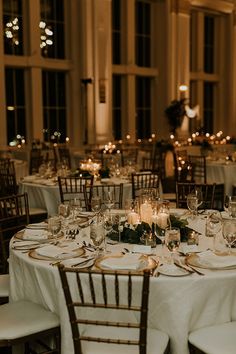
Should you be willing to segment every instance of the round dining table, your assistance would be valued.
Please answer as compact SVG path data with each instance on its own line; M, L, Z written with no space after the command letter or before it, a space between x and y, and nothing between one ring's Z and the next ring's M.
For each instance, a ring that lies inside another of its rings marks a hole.
M234 269L220 269L194 268L200 270L202 275L196 272L186 272L180 276L179 274L166 274L160 271L162 260L170 257L167 248L162 249L161 245L157 245L156 248L152 248L150 257L159 262L160 266L151 278L150 287L148 324L149 328L155 328L167 333L170 338L171 354L189 354L188 345L188 335L190 331L206 326L236 320L236 263ZM39 259L32 256L32 251L21 247L14 247L16 238L12 238L10 249L9 265L10 273L10 301L16 301L26 299L40 304L59 315L61 323L61 354L74 354L71 329L64 297L57 267L52 260ZM207 249L214 247L212 238L206 237L204 233L206 218L203 214L195 220L189 219L189 226L198 232L199 240L198 251L203 252ZM124 243L111 244L107 242L107 252L120 252L127 248L131 251L135 249L135 245ZM83 241L90 242L89 235L89 226L82 229L76 237L76 242L81 245ZM186 243L181 243L182 250L186 253ZM67 242L62 238L60 242Z
M207 183L215 183L219 184L223 183L225 187L225 194L227 195L231 195L232 193L232 188L233 186L236 182L236 162L228 161L223 161L219 160L215 161L211 160L208 160L206 166L207 179Z

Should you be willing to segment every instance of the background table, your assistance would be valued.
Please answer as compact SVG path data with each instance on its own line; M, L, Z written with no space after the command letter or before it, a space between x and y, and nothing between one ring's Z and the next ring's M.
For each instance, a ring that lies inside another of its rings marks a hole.
M207 172L207 183L224 183L225 187L225 194L231 195L232 193L232 187L236 182L236 163L231 162L225 163L214 161L208 161L206 166Z

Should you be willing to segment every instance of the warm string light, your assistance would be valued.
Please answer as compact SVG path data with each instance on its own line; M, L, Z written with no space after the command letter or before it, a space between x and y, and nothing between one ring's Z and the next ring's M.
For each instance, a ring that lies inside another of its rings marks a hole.
M47 50L48 46L52 46L53 44L53 32L50 26L47 26L46 22L42 21L41 20L39 24L40 32L40 48L45 52L43 53L47 53ZM20 29L19 25L19 21L17 17L14 18L14 19L6 23L5 28L5 35L8 40L10 40L13 45L17 46L20 44L19 37L19 29Z

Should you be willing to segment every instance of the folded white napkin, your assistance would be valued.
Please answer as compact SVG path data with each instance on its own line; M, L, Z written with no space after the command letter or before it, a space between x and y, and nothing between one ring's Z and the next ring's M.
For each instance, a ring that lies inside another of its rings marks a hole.
M150 254L152 253L151 246L141 245L134 245L133 248L133 252L136 253Z
M41 222L37 223L29 224L25 227L28 229L40 230L41 229L46 229L48 228L48 224L45 222Z
M27 247L35 246L39 245L39 242L35 241L22 241L18 240L20 241L16 240L18 241L13 241L12 246L13 249L18 249L19 247L19 249Z
M101 266L104 268L116 270L116 269L125 270L137 270L141 268L141 266L145 266L145 261L139 257L141 256L137 254L125 254L124 256L120 257L110 257L106 258L101 262Z
M38 255L44 256L52 258L57 258L62 259L75 256L75 253L69 248L71 247L63 247L63 248L53 245L48 245L37 249L36 251Z
M44 240L48 238L48 232L44 229L36 229L26 228L24 231L23 235L23 239L26 240Z
M206 252L199 253L198 255L200 263L211 268L228 268L235 267L236 265L236 256L232 255L233 256L229 255L224 256L222 255L217 255L210 251L206 251Z

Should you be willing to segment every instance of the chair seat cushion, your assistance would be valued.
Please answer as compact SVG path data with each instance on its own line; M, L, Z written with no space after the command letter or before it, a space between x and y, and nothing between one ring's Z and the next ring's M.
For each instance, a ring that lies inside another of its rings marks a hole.
M123 353L128 354L139 354L138 346L134 345L112 344L94 342L82 341L83 354L119 354ZM115 328L108 327L92 326L88 326L90 327L83 332L83 336L103 337L108 338L138 340L138 330L134 329L121 328L113 327ZM152 329L148 329L147 334L147 354L163 354L169 342L169 338L167 334L163 332L156 330Z
M8 297L9 295L9 283L10 279L9 278L9 274L1 274L0 277L0 297Z
M236 321L234 322L230 322L213 326L202 328L194 331L190 333L189 338L189 342L199 349L208 354L236 354Z
M5 304L0 306L0 340L8 340L20 338L29 335L60 326L59 318L55 314L39 305L28 301L19 301Z

